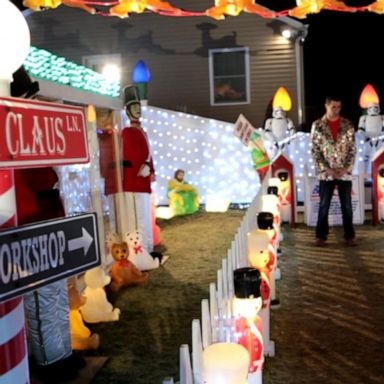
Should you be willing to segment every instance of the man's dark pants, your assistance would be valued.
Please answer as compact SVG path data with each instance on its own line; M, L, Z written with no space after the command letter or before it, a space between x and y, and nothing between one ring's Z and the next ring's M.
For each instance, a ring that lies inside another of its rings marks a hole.
M317 225L316 228L316 238L322 239L326 240L329 232L328 215L331 201L335 187L337 186L338 190L342 213L344 232L344 237L346 240L355 238L355 232L353 226L353 213L351 197L352 185L352 181L338 180L332 180L330 181L320 180L319 189L320 201Z

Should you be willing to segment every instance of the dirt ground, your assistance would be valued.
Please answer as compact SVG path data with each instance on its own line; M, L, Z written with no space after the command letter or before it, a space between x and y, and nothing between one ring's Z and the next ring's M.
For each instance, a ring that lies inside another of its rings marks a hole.
M281 307L271 312L271 339L275 342L276 354L274 358L267 358L263 375L263 384L315 384L319 383L384 384L384 268L383 264L384 248L384 227L373 227L369 224L356 227L359 246L355 248L348 248L343 245L341 228L333 229L327 248L313 248L313 230L300 223L294 231L287 226L283 228L285 239L282 243L283 254L280 260L282 279L276 284ZM116 323L105 323L91 327L101 336L101 348L92 355L108 356L109 360L92 382L96 384L114 383L137 384L161 384L164 377L171 376L178 381L178 351L181 344L191 344L191 320L200 317L200 300L208 297L208 287L210 282L216 281L216 272L224 258L245 211L231 210L224 214L217 214L201 212L189 217L180 217L160 222L162 244L170 258L164 266L150 273L149 285L126 289L109 298L122 311L121 320Z

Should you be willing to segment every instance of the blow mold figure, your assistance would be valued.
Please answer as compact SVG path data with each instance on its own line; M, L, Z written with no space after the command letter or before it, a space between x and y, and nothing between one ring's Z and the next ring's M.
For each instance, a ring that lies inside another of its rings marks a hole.
M274 356L274 342L270 338L270 318L271 296L271 289L275 290L274 265L276 260L274 252L270 250L269 238L267 232L258 228L248 233L247 237L248 243L248 260L251 266L259 270L261 279L260 291L262 299L262 307L259 313L262 320L262 330L264 349L264 354L267 356Z
M84 276L86 287L84 291L84 295L86 298L85 304L79 308L80 311L85 322L90 323L94 323L115 321L119 320L120 314L120 308L113 308L112 304L108 301L104 287L111 283L111 277L105 274L101 267L97 267L87 271Z
M277 106L273 108L272 114L272 118L268 118L265 123L264 129L265 131L265 137L278 149L282 150L285 146L284 140L288 138L294 134L295 130L294 124L291 119L286 117L286 113L281 106Z
M262 383L262 371L264 363L263 338L262 333L262 320L258 314L262 306L262 301L260 289L261 283L261 278L260 273L257 269L245 267L234 271L234 282L235 296L233 304L233 310L235 318L235 328L236 342L245 347L248 351L250 356L249 375L253 376L252 383Z
M71 342L73 350L79 350L98 349L100 342L99 335L95 333L92 334L90 330L85 325L82 318L79 308L86 303L86 297L80 294L76 287L76 283L70 279L68 281L68 288L69 306L70 310L69 314L70 326Z
M377 138L384 133L384 116L380 114L380 107L378 103L370 103L368 106L366 115L362 115L359 120L357 136L358 142L363 140L364 144L364 160L366 164L366 169L370 169L370 161L372 157L376 151L379 145L383 140L378 140Z
M174 174L174 178L169 181L167 193L169 198L171 208L174 214L175 215L179 215L192 214L199 210L199 199L198 192L196 188L189 184L184 180L184 176L185 172L181 169L177 169Z
M126 113L130 121L130 126L124 128L121 135L122 145L123 185L124 198L127 209L126 215L127 221L127 232L138 230L143 234L144 241L143 245L148 252L153 252L153 236L151 218L151 182L155 177L155 173L148 138L140 123L141 113L141 105L138 90L135 86L128 86L124 90Z
M163 255L158 252L152 252L151 254L142 246L143 242L141 232L136 230L132 232L126 233L124 240L128 246L128 254L129 252L128 260L132 263L141 271L147 271L152 270L158 268L161 264L162 259Z

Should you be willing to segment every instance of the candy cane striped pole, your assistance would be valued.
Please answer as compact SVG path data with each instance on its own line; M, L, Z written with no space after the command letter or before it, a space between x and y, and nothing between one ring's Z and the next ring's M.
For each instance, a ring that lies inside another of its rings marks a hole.
M0 303L0 384L22 384L29 383L28 357L25 331L23 297L19 297L8 301Z
M22 384L29 383L28 357L26 341L24 313L23 300L21 296L17 298L0 303L0 384ZM0 228L14 226L17 224L15 193L13 177L13 170L0 170Z

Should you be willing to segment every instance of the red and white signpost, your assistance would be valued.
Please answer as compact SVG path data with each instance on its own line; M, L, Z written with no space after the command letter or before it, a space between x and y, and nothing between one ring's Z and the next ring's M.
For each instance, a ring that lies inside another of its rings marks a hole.
M17 225L16 208L12 168L32 168L83 163L89 162L85 117L83 108L58 104L25 100L16 98L0 97L0 227L3 228ZM25 340L24 314L22 298L21 297L0 303L0 384L11 383L29 383L27 350Z

